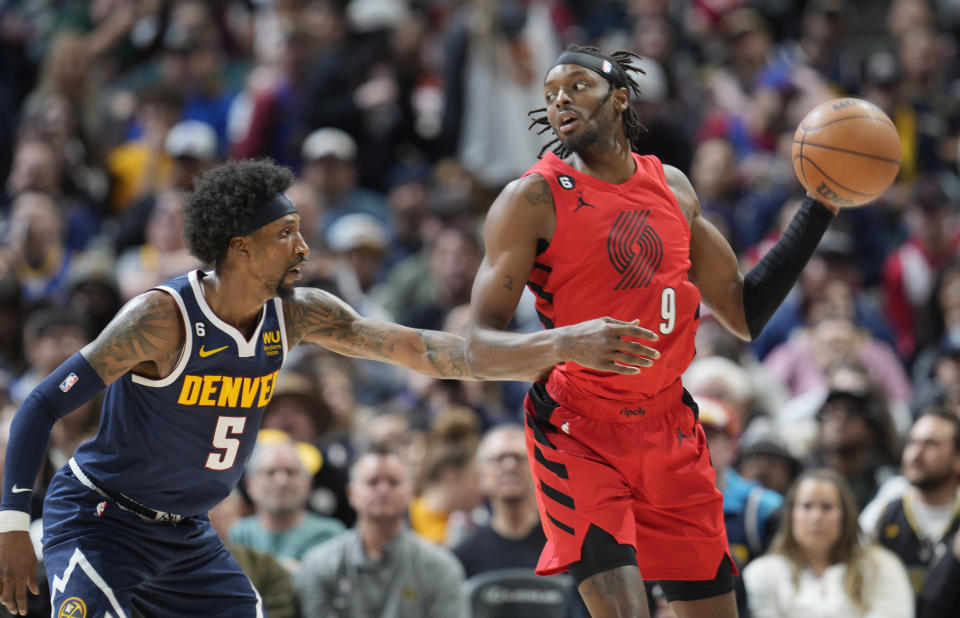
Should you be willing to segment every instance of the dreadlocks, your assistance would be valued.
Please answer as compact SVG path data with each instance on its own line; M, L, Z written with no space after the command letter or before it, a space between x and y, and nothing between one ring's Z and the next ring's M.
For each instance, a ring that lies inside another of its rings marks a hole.
M644 70L634 65L633 60L640 60L640 56L633 51L619 50L608 56L603 56L617 66L625 75L629 92L634 96L640 96L640 90L638 84L628 73L633 72L645 74ZM633 109L629 106L621 113L627 139L632 146L638 138L643 127ZM546 107L528 111L531 122L529 129L539 125L538 136L552 129L548 120ZM553 146L552 151L563 160L572 154L560 141L557 136L542 147L538 155L540 157ZM594 54L600 54L596 47L571 45L566 51L582 51ZM610 77L605 76L613 89L616 85Z

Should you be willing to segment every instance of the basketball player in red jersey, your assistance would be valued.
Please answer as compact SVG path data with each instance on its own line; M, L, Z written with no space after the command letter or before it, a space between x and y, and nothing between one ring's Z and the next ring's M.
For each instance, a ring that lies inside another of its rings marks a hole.
M732 565L723 523L722 496L717 490L695 404L679 380L692 358L701 297L727 328L746 340L756 336L789 291L836 212L808 197L778 244L746 277L740 273L736 256L721 234L703 217L697 196L685 174L653 157L632 153L631 144L641 128L629 105L629 96L638 93L631 51L602 56L593 48L571 47L560 56L544 80L545 109L532 111L535 123L554 133L556 147L519 179L509 184L492 205L485 224L486 255L474 284L467 352L471 373L480 378L505 379L543 369L545 378L533 386L525 401L528 456L536 482L541 518L548 540L536 570L542 575L570 571L593 617L649 616L641 578L658 580L678 617L736 617ZM525 283L535 294L544 331L528 334L506 332Z

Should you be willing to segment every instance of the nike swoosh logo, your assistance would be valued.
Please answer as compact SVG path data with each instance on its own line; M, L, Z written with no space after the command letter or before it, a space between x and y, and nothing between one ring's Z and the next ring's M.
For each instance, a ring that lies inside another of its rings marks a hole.
M228 348L230 346L222 346L222 347L210 350L209 351L205 350L202 344L199 350L199 356L204 358L210 356Z
M21 488L14 485L11 491L14 493L18 493L31 492L33 488Z

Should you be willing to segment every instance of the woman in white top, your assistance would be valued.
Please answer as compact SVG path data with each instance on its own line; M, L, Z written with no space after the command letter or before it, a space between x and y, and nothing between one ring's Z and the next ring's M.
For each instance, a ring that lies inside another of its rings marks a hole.
M855 503L852 492L844 479L828 468L805 472L792 486L786 496L781 527L767 554L751 562L743 571L749 609L755 618L913 618L915 612L914 597L904 566L894 554L876 545L865 546L861 544Z

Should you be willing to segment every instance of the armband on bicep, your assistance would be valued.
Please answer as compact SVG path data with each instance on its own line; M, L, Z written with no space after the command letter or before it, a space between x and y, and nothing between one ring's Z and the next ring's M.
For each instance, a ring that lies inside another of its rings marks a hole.
M809 260L834 216L825 206L808 196L778 241L760 261L744 278L743 299L746 321L752 338L756 338L797 281L802 270Z
M104 382L83 356L78 352L65 362L34 388L19 408L12 421L5 460L2 501L2 508L29 512L30 501L34 483L46 453L46 448L52 426L60 418L86 403L105 388Z

